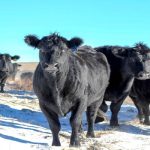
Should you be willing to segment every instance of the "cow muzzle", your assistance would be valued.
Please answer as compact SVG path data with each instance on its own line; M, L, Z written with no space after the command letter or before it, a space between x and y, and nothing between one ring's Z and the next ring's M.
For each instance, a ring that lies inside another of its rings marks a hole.
M43 66L44 71L48 73L52 73L57 72L58 68L58 63L50 64L46 64L46 62Z
M150 79L150 73L148 72L140 72L137 77L137 79L142 80Z

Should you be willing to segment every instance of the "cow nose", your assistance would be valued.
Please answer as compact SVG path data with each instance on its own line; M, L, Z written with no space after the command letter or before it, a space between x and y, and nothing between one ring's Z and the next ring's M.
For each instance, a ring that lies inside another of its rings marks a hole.
M150 73L148 72L140 72L138 75L139 78L148 79L150 78Z
M143 77L143 72L139 72L138 77Z

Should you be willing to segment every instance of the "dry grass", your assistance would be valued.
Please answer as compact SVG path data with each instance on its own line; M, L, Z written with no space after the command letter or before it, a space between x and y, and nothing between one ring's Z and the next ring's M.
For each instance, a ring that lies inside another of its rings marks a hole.
M36 62L19 62L19 64L23 65L20 67L18 72L16 76L16 80L13 81L10 77L7 81L8 85L11 89L21 90L32 91L33 91L32 80L33 79L28 78L27 80L27 78L22 80L20 77L21 74L25 72L34 72L38 63Z
M18 80L12 83L8 83L8 86L12 89L20 90L33 91L32 80L28 79L24 80Z
M22 72L27 71L34 71L38 63L36 62L19 62L21 63L18 63L22 65L19 70Z

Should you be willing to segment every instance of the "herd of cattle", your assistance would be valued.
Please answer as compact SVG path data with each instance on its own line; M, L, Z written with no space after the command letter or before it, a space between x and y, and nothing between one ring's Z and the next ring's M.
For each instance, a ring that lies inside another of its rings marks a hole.
M71 112L70 123L72 130L70 141L70 146L80 146L80 142L78 133L81 129L83 112L86 111L88 127L87 132L87 137L94 137L94 124L103 120L104 118L104 113L107 112L108 107L105 101L111 101L110 108L112 113L110 121L110 126L118 126L118 113L124 100L128 96L130 96L138 110L138 115L141 123L148 125L150 125L149 115L150 116L149 104L150 102L150 90L148 90L150 86L150 48L141 42L132 47L110 46L105 46L93 48L89 46L80 46L83 42L81 38L76 37L69 40L55 33L48 36L46 36L40 39L33 35L29 35L25 37L25 42L30 46L39 49L39 57L40 61L34 73L33 82L33 89L39 100L39 104L41 109L47 118L53 137L52 145L56 146L60 146L59 133L61 126L58 118L64 116L69 112ZM15 67L11 60L20 58L17 56L12 57L7 54L0 54L0 81L1 91L2 93L7 78Z

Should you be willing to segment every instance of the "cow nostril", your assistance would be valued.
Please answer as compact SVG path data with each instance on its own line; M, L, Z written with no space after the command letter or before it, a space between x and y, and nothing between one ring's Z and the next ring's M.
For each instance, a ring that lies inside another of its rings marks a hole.
M139 77L143 77L143 73L141 71L138 75Z
M58 67L58 63L56 63L55 62L54 67Z
M47 62L46 64L45 62L43 65L43 68L47 68L48 66Z

